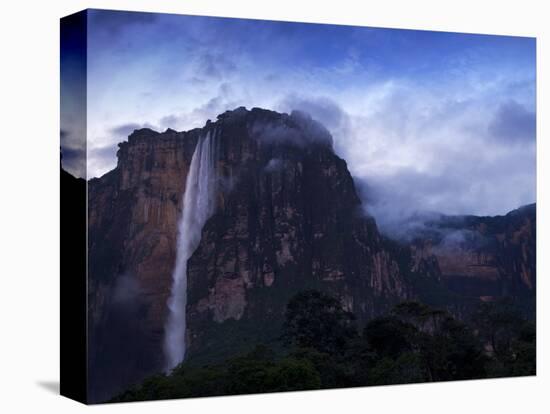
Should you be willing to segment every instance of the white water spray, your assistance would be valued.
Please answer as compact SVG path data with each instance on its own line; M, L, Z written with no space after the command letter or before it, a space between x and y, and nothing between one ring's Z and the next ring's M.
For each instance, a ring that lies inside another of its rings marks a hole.
M195 149L187 177L183 201L183 210L178 226L177 250L175 267L172 275L173 281L170 297L168 301L169 314L165 329L165 340L164 347L166 359L166 372L170 371L184 359L186 350L185 336L186 328L187 280L187 264L188 260L199 245L203 226L215 211L216 167L216 146L214 142L216 134L208 131L204 137L200 137Z

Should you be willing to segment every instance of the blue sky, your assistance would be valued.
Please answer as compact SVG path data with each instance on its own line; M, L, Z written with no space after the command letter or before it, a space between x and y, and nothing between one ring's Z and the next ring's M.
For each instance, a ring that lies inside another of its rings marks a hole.
M410 213L410 209L445 211L449 213L499 214L535 200L535 81L535 39L527 38L235 19L90 10L88 17L88 177L99 176L116 166L116 146L135 128L147 126L160 130L168 128L183 130L204 125L206 120L236 106L261 107L287 112L293 109L305 110L328 127L334 137L336 152L345 159L357 182L366 188L372 210L390 212L397 216Z

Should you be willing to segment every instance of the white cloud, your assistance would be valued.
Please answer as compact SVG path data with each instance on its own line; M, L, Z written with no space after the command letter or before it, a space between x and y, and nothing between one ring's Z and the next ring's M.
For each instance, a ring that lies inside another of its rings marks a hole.
M409 67L408 51L398 45L403 56L395 66L400 75L384 73L384 62L369 53L378 41L385 41L377 37L358 36L341 57L322 64L296 64L305 46L268 30L248 32L234 40L221 38L200 25L190 24L183 40L174 35L168 43L160 43L139 59L140 34L132 33L132 42L118 41L117 47L133 44L133 50L119 49L110 51L118 66L101 64L103 49L92 49L91 57L96 64L89 74L88 134L89 176L99 176L115 166L116 144L124 139L123 126L148 124L155 129L185 130L200 126L220 113L239 106L268 108L290 113L294 108L308 112L333 132L335 151L346 160L353 175L368 185L378 204L369 206L372 211L434 209L452 213L496 214L535 200L535 148L532 123L534 119L534 75L528 71L519 71L513 66L492 64L480 49L458 50L433 69L430 61L414 61L421 68ZM250 50L250 38L266 45L266 50ZM175 28L163 22L163 31L170 33ZM363 33L380 33L373 29L361 29ZM520 146L516 138L522 135ZM153 31L146 36L157 36Z

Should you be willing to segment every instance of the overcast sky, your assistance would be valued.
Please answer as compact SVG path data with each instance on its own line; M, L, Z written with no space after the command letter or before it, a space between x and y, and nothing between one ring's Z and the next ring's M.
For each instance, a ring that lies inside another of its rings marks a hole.
M159 130L170 128L182 130L203 126L208 118L241 105L251 108L256 106L285 112L301 108L326 125L334 137L336 152L347 161L350 171L367 196L372 211L401 215L416 210L440 211L451 214L502 214L521 205L535 201L535 118L535 39L528 38L385 29L155 14L102 11L90 11L88 22L88 178L99 176L115 167L117 144L136 128L147 126Z

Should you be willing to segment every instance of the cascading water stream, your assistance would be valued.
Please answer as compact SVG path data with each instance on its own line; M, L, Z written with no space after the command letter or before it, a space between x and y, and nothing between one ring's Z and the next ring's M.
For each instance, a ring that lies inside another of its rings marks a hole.
M178 226L177 250L175 267L172 275L173 283L170 297L168 301L169 314L165 329L165 340L164 347L166 359L166 372L170 371L184 359L186 350L185 336L186 328L187 280L187 262L200 243L203 226L215 211L215 195L217 179L216 168L217 153L215 142L217 133L208 131L204 137L200 137L195 149L187 177L183 200L183 210Z

